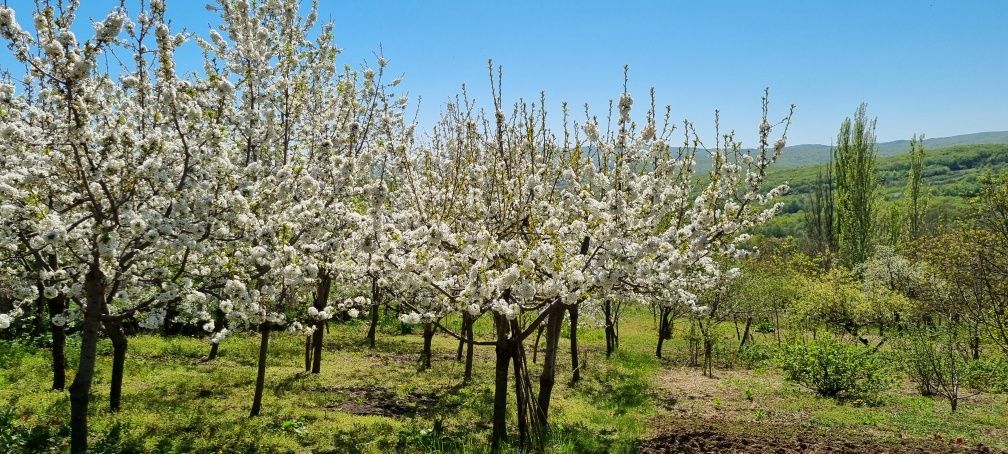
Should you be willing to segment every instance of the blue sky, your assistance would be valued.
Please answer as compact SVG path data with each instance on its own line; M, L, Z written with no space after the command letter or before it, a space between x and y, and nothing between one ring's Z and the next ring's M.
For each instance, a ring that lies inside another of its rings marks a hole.
M674 119L689 118L709 137L715 108L721 110L722 127L734 128L748 144L753 140L758 122L760 96L764 87L771 88L772 112L781 117L791 102L798 105L789 143L830 143L842 118L852 113L861 101L869 103L869 115L877 116L879 141L905 139L916 132L935 137L990 130L1008 130L1008 1L935 1L593 2L554 2L342 1L320 0L320 17L334 20L345 63L356 64L371 58L380 46L395 72L404 74L404 85L413 100L421 97L420 122L428 125L464 82L483 100L488 90L486 62L489 57L504 68L504 98L536 98L543 89L557 116L560 102L567 100L579 114L585 101L601 114L621 89L623 64L630 64L630 90L642 105L651 86L657 87L658 104L672 104ZM203 34L215 20L204 8L205 1L167 0L173 24ZM100 18L119 1L83 0L82 16ZM8 0L24 26L30 25L30 0ZM183 53L181 66L197 66L196 53ZM11 60L4 54L0 63L7 67Z

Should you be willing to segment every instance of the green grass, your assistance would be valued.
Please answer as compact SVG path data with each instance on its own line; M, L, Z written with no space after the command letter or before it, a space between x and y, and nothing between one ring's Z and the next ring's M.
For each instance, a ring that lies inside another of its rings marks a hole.
M303 338L276 332L271 341L263 415L253 418L247 417L255 375L256 337L232 337L222 345L219 358L211 364L199 364L208 346L198 339L144 335L130 338L121 413L111 414L106 410L111 345L102 342L91 410L91 445L102 452L487 452L492 402L492 347L478 347L474 381L469 387L459 386L463 365L454 361L456 342L444 335L435 338L432 370L417 372L421 339L418 334L398 335L392 326L380 331L376 350L369 350L363 342L364 324L334 325L326 341L321 375L303 373ZM546 443L548 452L632 452L639 440L652 434L655 418L693 415L743 423L778 422L834 431L869 431L885 436L929 436L935 432L1008 449L1008 396L990 395L962 403L961 412L952 416L942 400L914 396L908 386L889 392L879 407L856 407L824 399L786 381L773 368L724 370L734 361L735 330L730 323L722 324L717 376L714 380L702 377L699 370L681 366L685 358L687 323L679 321L675 338L666 343L667 360L654 359L654 328L650 312L632 310L623 322L620 350L606 360L603 333L586 320L580 331L585 363L580 384L571 387L567 342L561 341L560 368L551 414L554 429ZM56 451L66 450L69 407L67 393L47 390L50 379L47 351L0 342L0 402L14 404L10 425L39 443L52 442ZM401 416L359 415L349 411L376 407L397 409ZM759 334L757 342L773 345L773 339ZM74 346L69 351L71 367L75 366ZM537 364L530 371L536 384Z

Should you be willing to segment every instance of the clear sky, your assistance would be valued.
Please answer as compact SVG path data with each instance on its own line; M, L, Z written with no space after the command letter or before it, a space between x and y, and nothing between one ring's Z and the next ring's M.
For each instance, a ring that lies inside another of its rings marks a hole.
M722 127L733 128L750 145L758 125L760 95L764 86L771 89L772 112L781 117L790 103L798 105L789 143L830 143L841 120L863 101L869 104L869 115L877 116L879 141L905 139L916 132L936 137L991 130L1008 130L1008 0L844 1L549 2L349 1L320 0L320 18L334 20L345 63L358 64L381 48L394 72L401 73L412 100L421 97L420 123L431 124L443 103L454 95L465 81L476 95L487 93L487 58L504 67L504 98L536 98L543 89L558 115L560 101L569 101L578 113L587 101L600 113L621 88L623 64L630 64L631 92L642 105L651 86L657 87L658 104L671 104L674 118L688 117L709 135L714 109L721 109ZM215 20L200 0L167 0L172 24L204 34ZM82 0L84 17L101 18L118 0ZM31 0L8 0L24 26L30 27ZM181 67L198 65L195 53L182 53ZM10 65L9 57L2 56L0 64Z

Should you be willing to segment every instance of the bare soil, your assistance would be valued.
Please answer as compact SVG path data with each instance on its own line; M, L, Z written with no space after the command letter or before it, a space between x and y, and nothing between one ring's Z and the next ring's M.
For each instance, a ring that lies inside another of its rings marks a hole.
M715 372L715 378L704 377L697 370L688 368L668 368L656 378L657 390L653 396L663 414L652 420L653 435L641 444L639 452L646 453L991 453L1005 452L980 444L973 444L969 440L944 438L939 435L928 437L910 437L879 428L869 426L849 429L815 427L809 424L813 409L795 405L782 377L748 370L724 370Z
M428 414L439 408L439 395L436 391L426 392L415 390L411 391L405 395L399 395L390 389L374 386L356 386L352 387L341 387L329 389L340 395L341 399L327 406L353 415L371 415L391 417L410 416L421 414Z
M997 453L1001 451L982 445L967 445L961 440L946 440L941 438L892 440L847 434L831 434L812 430L798 431L794 428L769 424L748 424L743 428L734 428L730 425L703 419L676 419L657 420L659 434L643 442L638 449L642 453L837 453L914 453Z

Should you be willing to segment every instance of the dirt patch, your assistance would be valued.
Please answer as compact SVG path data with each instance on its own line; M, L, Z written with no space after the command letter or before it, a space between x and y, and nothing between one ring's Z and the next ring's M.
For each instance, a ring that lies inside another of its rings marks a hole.
M419 363L419 353L413 354L385 353L369 351L363 355L365 358L379 363L383 366L393 366L398 367L413 366Z
M403 395L398 394L390 389L374 386L355 386L353 387L333 387L326 390L340 395L340 399L325 407L356 415L372 415L392 417L409 416L420 414L430 414L437 410L444 410L446 406L440 398L447 393L436 391L426 391L412 390Z
M670 422L665 420L660 434L641 443L638 452L645 453L851 453L898 453L902 454L933 453L996 453L1003 452L983 445L966 445L961 439L945 440L940 438L889 440L846 434L842 435L825 433L809 430L799 432L794 429L768 424L747 424L744 430L736 430L723 424L716 424L705 420L688 419Z
M658 385L651 396L657 405L665 410L683 417L696 417L704 419L754 420L755 415L759 414L776 422L799 422L807 420L810 415L803 409L788 411L778 402L782 399L778 393L783 389L783 378L772 374L758 374L748 370L737 370L715 371L715 378L709 378L702 375L699 370L688 368L672 368L664 370L656 379Z

